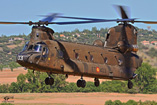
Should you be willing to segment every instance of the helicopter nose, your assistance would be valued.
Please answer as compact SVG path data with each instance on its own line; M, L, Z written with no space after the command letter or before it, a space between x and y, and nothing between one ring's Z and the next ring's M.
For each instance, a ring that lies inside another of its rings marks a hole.
M27 62L30 55L24 54L26 55L20 54L18 54L16 58L17 63L18 62L19 62L23 61L21 62Z

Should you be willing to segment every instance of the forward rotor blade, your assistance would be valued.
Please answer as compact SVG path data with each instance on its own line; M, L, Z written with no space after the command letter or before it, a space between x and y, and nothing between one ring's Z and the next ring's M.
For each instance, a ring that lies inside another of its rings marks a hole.
M29 24L29 22L0 22L0 24Z
M52 20L56 19L59 14L60 13L52 13L54 14L47 15L46 18L45 18L39 21L43 22L47 22L45 21L49 22L54 21Z

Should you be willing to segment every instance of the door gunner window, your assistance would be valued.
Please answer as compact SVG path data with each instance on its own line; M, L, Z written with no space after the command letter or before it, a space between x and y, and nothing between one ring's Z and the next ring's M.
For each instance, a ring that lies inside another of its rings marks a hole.
M46 57L47 57L48 52L48 48L46 47L44 47L42 53L43 56Z
M42 52L42 60L45 61L48 56L48 48L47 47L43 47Z

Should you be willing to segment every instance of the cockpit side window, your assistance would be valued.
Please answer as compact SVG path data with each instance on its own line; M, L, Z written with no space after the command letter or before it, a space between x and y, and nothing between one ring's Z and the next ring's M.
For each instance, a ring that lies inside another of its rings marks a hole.
M24 46L22 51L25 51L28 47L28 43L30 42L26 42L25 46Z
M28 51L33 49L33 45L30 45L28 49Z

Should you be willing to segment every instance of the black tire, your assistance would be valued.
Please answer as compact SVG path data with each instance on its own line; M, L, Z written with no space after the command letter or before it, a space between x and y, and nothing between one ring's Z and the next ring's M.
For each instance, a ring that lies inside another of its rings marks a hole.
M94 83L94 84L97 88L100 84L99 80L96 80Z
M54 83L54 79L53 78L49 78L49 85L53 85Z
M81 87L84 88L85 88L86 84L86 82L87 81L83 80L81 82Z
M51 84L49 82L49 78L48 76L45 80L45 84L47 85Z
M81 87L81 82L83 81L79 80L77 82L77 87Z
M128 88L131 89L133 88L133 84L129 79L128 84Z

